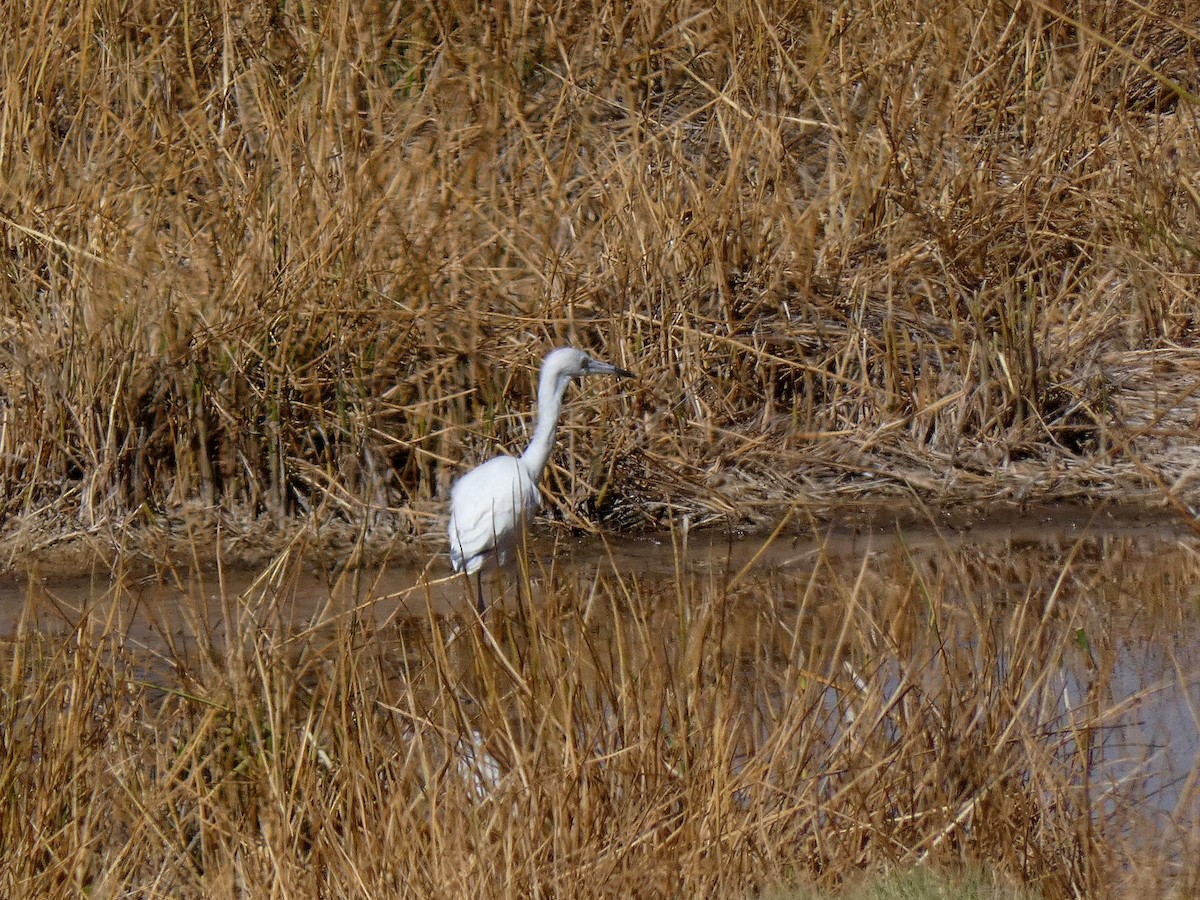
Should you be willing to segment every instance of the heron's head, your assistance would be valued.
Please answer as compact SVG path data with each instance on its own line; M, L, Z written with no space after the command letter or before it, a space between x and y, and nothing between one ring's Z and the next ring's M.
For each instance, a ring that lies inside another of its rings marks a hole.
M595 375L614 375L620 377L633 377L633 373L615 366L609 363L594 359L583 351L570 347L563 347L555 350L547 355L542 365L542 379L557 381L561 378L571 378Z

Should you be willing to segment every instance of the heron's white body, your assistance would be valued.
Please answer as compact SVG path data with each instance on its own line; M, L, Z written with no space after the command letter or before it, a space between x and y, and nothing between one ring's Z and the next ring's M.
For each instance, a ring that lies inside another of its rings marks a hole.
M448 535L452 565L456 571L477 575L510 565L514 559L518 541L523 535L528 521L540 506L539 483L552 449L564 392L572 378L605 373L631 378L631 373L592 358L577 349L565 347L552 351L543 361L539 381L536 428L529 445L520 457L500 456L487 461L460 478L451 489ZM482 608L482 585L478 602Z
M537 483L540 473L529 472L520 458L501 456L489 460L460 478L452 487L449 533L451 562L455 570L469 574L506 567L513 562L517 536L523 532L529 519L540 507L540 493Z

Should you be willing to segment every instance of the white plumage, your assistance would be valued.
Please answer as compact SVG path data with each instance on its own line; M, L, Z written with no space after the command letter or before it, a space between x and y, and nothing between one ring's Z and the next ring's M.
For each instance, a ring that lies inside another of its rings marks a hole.
M539 482L551 453L564 393L571 380L577 377L608 374L632 378L632 373L607 363L595 360L582 351L567 346L550 352L542 362L537 399L537 420L533 438L520 457L502 456L491 459L461 477L451 489L448 533L451 561L455 571L476 575L479 607L483 611L482 577L486 573L510 565L515 557L516 547L528 521L540 506Z
M530 472L519 457L501 456L487 461L458 480L451 490L451 517L449 531L451 561L455 571L473 574L481 570L489 571L507 566L513 559L517 530L524 527L523 520L534 514L540 506L540 494L535 480L541 474Z

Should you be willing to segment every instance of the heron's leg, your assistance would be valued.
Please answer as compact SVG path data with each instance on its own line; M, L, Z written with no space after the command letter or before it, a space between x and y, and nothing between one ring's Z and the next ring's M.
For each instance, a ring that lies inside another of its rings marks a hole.
M484 600L482 581L482 569L476 572L477 600L477 609L480 616L483 616L486 610L486 604Z

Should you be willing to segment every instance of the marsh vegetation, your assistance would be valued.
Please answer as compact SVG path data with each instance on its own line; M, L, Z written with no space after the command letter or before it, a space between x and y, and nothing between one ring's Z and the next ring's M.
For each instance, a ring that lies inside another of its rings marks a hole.
M470 585L460 585L460 611L436 615L415 572L405 608L367 572L311 573L302 545L251 580L205 571L102 574L90 589L39 578L23 591L16 633L4 642L1 886L25 895L300 896L745 896L763 890L829 890L871 872L981 864L1009 897L1021 886L1043 898L1126 894L1191 897L1200 885L1196 839L1200 807L1198 567L1194 540L1085 530L1077 540L912 541L880 538L835 552L826 542L780 543L767 564L759 541L742 548L755 563L721 564L721 550L675 547L673 568L647 573L614 547L558 557L479 622Z
M681 545L706 527L787 539L884 508L913 523L1058 502L1166 507L1191 523L1197 465L1198 24L1179 3L915 2L485 4L56 2L0 4L0 522L16 611L2 630L0 889L15 894L498 896L512 883L531 893L737 896L809 882L822 890L882 868L966 862L1052 897L1131 891L1198 893L1194 763L1160 785L1156 739L1131 732L1144 701L1170 694L1174 720L1195 726L1195 550L1177 535L1147 558L1122 536L927 556L900 548L837 562L693 570ZM668 566L607 562L548 572L486 625L438 606L408 616L368 573L437 553L448 485L463 467L526 442L535 366L547 348L570 341L639 374L628 391L573 396L547 479L552 534L653 532ZM297 586L315 566L324 606L298 606ZM54 577L90 565L98 585L67 592ZM176 593L169 609L146 599L167 584Z
M230 542L301 521L388 540L435 530L440 501L459 464L523 444L535 365L547 348L569 340L638 372L640 385L622 396L581 404L551 476L558 516L574 526L663 527L670 518L767 529L797 501L819 511L866 498L951 504L1190 496L1198 363L1194 345L1197 136L1195 24L1165 5L1012 3L597 4L570 8L494 5L136 3L65 5L44 0L3 8L0 193L5 325L0 342L0 508L30 546L63 534L128 532L170 539L186 521L219 520Z

